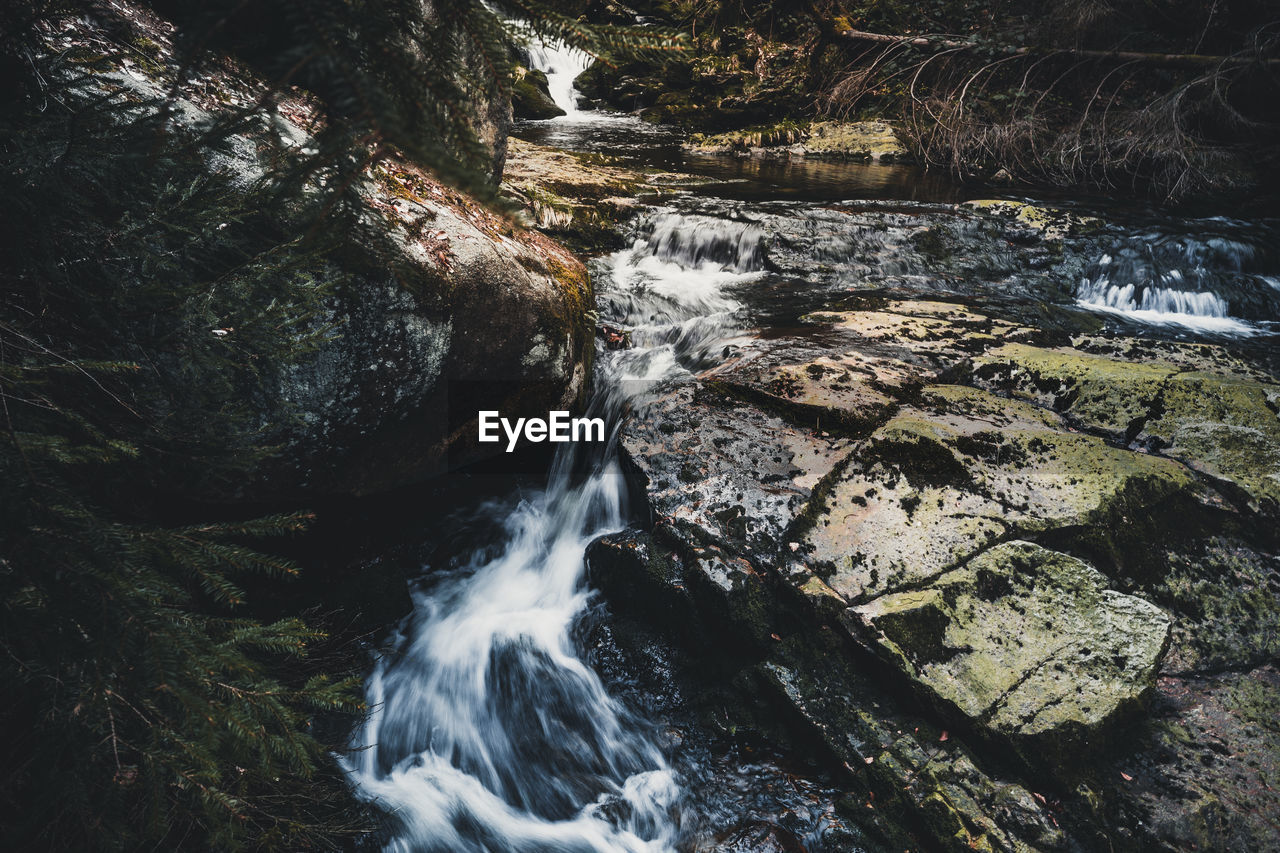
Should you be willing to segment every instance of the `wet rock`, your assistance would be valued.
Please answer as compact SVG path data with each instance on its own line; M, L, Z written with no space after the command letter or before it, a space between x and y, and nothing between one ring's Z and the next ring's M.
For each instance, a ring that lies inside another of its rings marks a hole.
M654 512L653 547L680 568L672 590L675 620L699 620L715 636L756 659L738 679L745 695L774 702L786 733L804 732L850 773L842 814L893 846L1009 850L1084 849L1109 842L1114 849L1266 849L1273 829L1248 803L1252 787L1272 784L1272 730L1258 724L1279 695L1270 666L1242 675L1218 670L1257 667L1275 655L1277 563L1252 507L1265 507L1275 383L1251 363L1216 346L1047 332L954 303L858 297L803 317L804 334L741 342L730 360L636 412L622 439ZM1213 763L1210 782L1195 781L1196 762ZM790 263L776 241L769 259ZM1249 758L1248 749L1270 750L1265 761Z
M1065 412L1080 425L1120 441L1139 443L1183 461L1208 476L1237 490L1251 508L1275 516L1280 510L1280 385L1259 380L1257 371L1232 360L1211 347L1161 346L1158 360L1142 361L1089 354L1066 348L1049 349L1010 343L973 360L973 378L978 384L1017 395Z
M625 432L621 446L642 481L654 520L685 531L691 542L732 546L745 552L771 554L778 549L783 532L810 495L815 485L849 447L848 438L816 435L735 398L686 385L659 398Z
M843 805L843 814L883 840L886 847L1007 850L1061 849L1065 839L1047 799L1009 776L981 768L964 740L922 719L917 710L884 690L884 681L852 663L840 637L826 628L784 639L752 673L751 688L772 696L840 761L849 773L851 789Z
M1094 217L1082 216L1064 210L1012 200L997 200L983 199L964 202L968 207L1006 219L1039 235L1045 240L1058 241L1075 234L1087 233L1101 226L1101 220Z
M1154 718L1110 763L1094 784L1094 799L1109 805L1104 819L1112 825L1107 831L1116 849L1201 850L1223 851L1280 849L1280 832L1273 817L1280 812L1280 732L1275 722L1280 713L1280 675L1273 663L1243 672L1231 672L1209 677L1160 678Z
M929 580L1003 538L1053 530L1092 530L1096 536L1124 537L1126 514L1145 511L1190 489L1192 478L1175 462L1111 447L1098 438L1069 431L1056 414L961 386L934 386L925 390L921 407L903 410L856 447L845 466L825 482L819 496L807 510L808 527L801 539L807 555L829 586L849 601L856 602Z
M1016 540L993 547L963 566L910 591L889 594L848 610L846 616L860 633L870 637L879 651L923 690L981 728L1008 740L1031 762L1069 763L1101 746L1106 728L1139 710L1152 686L1170 634L1170 618L1149 601L1107 589L1108 579L1082 560Z
M972 376L977 385L1013 394L1047 408L1068 413L1078 423L1118 441L1129 441L1138 434L1155 406L1165 384L1178 370L1177 366L1159 361L1127 362L1082 353L1072 348L1051 349L1020 344L1008 344L974 358Z
M538 70L531 70L523 66L517 66L511 92L513 115L519 119L543 120L565 115L566 111L556 104L549 92L546 74Z
M1216 536L1203 543L1174 548L1167 553L1167 571L1148 589L1154 600L1179 613L1164 672L1183 675L1255 667L1280 656L1280 556L1263 552L1237 538Z
M230 477L210 470L207 485L189 491L205 500L297 500L308 494L376 494L502 450L476 442L478 410L495 409L517 418L582 404L593 348L591 283L584 266L568 250L442 183L416 165L389 156L351 179L359 197L358 221L314 268L293 271L333 290L320 315L298 320L329 333L291 365L258 365L256 384L241 391L261 426L253 441L273 448L251 475ZM108 70L86 80L85 87L120 93L122 101L161 105L171 119L157 145L184 145L246 103L273 103L273 111L259 121L235 121L238 130L191 162L190 183L215 173L240 189L265 177L273 160L295 157L313 142L308 130L322 120L307 95L267 98L264 83L235 63L197 86L174 81L175 69L155 64L128 71ZM494 177L501 174L510 117L509 104L477 94L468 122L491 154ZM296 219L314 185L263 213L282 234L304 234L314 223ZM171 32L160 27L147 34L166 55L172 55ZM234 315L218 331L228 346L235 346ZM166 368L183 375L181 363ZM462 63L479 59L464 52Z
M1280 515L1280 386L1202 372L1179 373L1166 384L1160 402L1160 410L1144 425L1144 433L1160 442L1163 453L1183 460L1196 469L1216 480L1225 481L1242 490L1250 506L1275 518Z
M881 121L846 122L826 121L809 123L788 121L760 128L712 134L695 134L685 148L695 154L827 158L889 163L910 161L912 157L889 123Z
M708 849L717 853L804 853L806 846L795 835L779 825L762 821L755 821L732 828L726 833L726 837Z

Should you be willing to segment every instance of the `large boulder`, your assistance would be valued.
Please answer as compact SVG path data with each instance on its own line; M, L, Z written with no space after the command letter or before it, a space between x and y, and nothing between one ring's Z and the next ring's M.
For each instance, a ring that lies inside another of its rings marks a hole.
M514 117L521 119L544 120L566 115L566 111L555 103L549 92L546 74L538 70L533 70L518 64L512 86L512 107Z
M579 407L585 400L595 332L588 316L594 300L587 270L569 250L448 186L415 165L389 155L353 178L358 197L352 223L307 269L280 273L303 276L327 296L318 315L299 308L295 331L313 341L289 363L258 365L252 385L238 390L258 421L251 440L270 449L250 474L209 471L200 484L182 483L184 493L208 500L294 500L304 495L373 493L388 490L501 451L501 445L478 443L478 411L495 410L514 418ZM176 82L171 26L145 13L136 18L158 61L97 69L85 82L88 92L114 92L136 107L113 114L129 120L164 103L166 131L177 145L187 143L246 104L269 103L191 161L187 184L214 175L234 191L250 191L274 166L315 152L311 130L324 122L313 98L302 92L268 98L266 85L235 62L193 86ZM473 128L492 153L495 178L501 171L511 110L507 103L477 101ZM284 234L301 234L316 223L299 215L320 185L309 185L265 211L270 227ZM233 313L219 318L218 342L234 351L241 319ZM100 36L88 20L75 22L76 36L90 42ZM159 362L160 369L182 374L181 362Z
M1152 687L1170 632L1170 618L1149 601L1107 589L1108 579L1084 561L1025 542L1012 541L991 548L961 568L942 575L921 588L886 595L848 610L848 616L894 664L902 668L929 696L954 708L979 727L1008 739L1029 758L1069 763L1083 749L1096 746L1102 728L1141 708Z
M524 230L406 164L387 164L366 187L371 217L396 254L387 262L396 272L357 278L339 288L319 323L338 330L318 350L306 356L261 397L264 423L288 424L277 435L281 451L264 467L260 489L365 494L403 485L501 451L501 445L478 443L478 411L495 409L507 417L544 416L550 410L579 408L585 401L595 329L587 318L594 299L588 275L580 261L564 248L536 232Z
M1280 514L1280 386L1213 346L1161 343L1145 351L1106 345L1107 354L1080 351L1075 348L1046 348L1013 343L993 350L973 360L973 374L975 383L1064 411L1073 421L1115 440L1156 450L1184 462L1240 495L1253 508L1274 516ZM1102 350L1103 343L1084 338L1078 344Z
M1183 468L1170 460L1111 447L1098 438L1069 431L1056 414L959 386L928 387L923 406L901 411L863 442L809 510L810 524L801 541L830 586L848 600L860 601L931 579L1005 538L1051 531L1080 531L1114 543L1113 552L1121 553L1134 542L1115 542L1140 530L1123 522L1130 512L1151 512L1189 490L1192 481Z

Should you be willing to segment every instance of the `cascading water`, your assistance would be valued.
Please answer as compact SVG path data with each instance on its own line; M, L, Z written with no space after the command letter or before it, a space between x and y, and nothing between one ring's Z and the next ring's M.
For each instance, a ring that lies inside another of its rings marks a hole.
M608 694L596 673L582 661L572 631L593 596L583 581L584 551L592 539L625 526L624 486L612 439L586 463L586 477L571 476L584 461L568 450L557 455L546 489L521 501L502 522L505 538L498 548L475 553L462 569L430 578L368 681L366 691L372 713L344 762L359 792L394 817L396 834L386 849L398 851L659 851L675 849L689 830L677 777L644 725ZM651 385L696 368L738 329L738 304L730 291L758 275L762 234L748 223L687 221L669 212L648 219L632 247L603 260L598 268L603 316L634 329L632 349L599 353L595 409L617 426L620 413ZM695 232L698 239L719 247L711 258L675 236Z
M535 38L530 41L527 49L530 67L546 74L549 94L554 102L567 113L561 120L579 120L590 114L578 108L578 100L573 81L592 63L592 57L582 51L557 42Z
M1122 238L1097 260L1077 288L1076 295L1081 306L1128 316L1141 322L1176 325L1200 331L1249 335L1257 331L1255 323L1276 320L1274 280L1254 270L1260 252L1255 245L1227 234L1213 234L1211 229L1208 235L1169 234L1153 231ZM1222 229L1236 224L1222 218L1205 224Z

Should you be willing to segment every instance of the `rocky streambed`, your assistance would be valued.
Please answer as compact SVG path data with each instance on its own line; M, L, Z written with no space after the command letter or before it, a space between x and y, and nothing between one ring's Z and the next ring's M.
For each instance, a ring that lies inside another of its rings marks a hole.
M1275 525L1280 509L1280 388L1275 379L1274 293L1263 233L1232 222L1112 224L1094 216L1015 205L735 204L701 198L642 216L631 247L597 265L604 314L646 336L648 303L633 294L662 290L675 274L686 288L708 285L707 277L739 275L715 291L731 298L738 326L690 350L669 333L665 344L686 369L636 404L619 441L644 509L640 524L597 541L588 552L589 571L617 610L651 622L699 658L723 657L720 681L708 687L729 723L804 747L837 767L840 815L886 845L947 849L1270 849L1280 844L1275 818L1280 625ZM1147 277L1115 284L1133 289L1191 279L1237 309L1214 314L1110 312L1081 295L1124 253L1146 259ZM619 270L660 263L679 268L626 276L625 299L617 291Z
M348 766L360 793L394 814L393 849L709 850L714 851L1269 849L1276 846L1280 592L1280 442L1276 222L1012 199L973 200L908 166L714 157L686 149L667 131L617 116L521 126L509 149L505 189L536 225L590 255L598 324L592 409L611 424L606 446L556 454L549 480L492 476L493 488L427 525L424 548L384 555L364 570L421 572L407 616L367 685L374 713Z

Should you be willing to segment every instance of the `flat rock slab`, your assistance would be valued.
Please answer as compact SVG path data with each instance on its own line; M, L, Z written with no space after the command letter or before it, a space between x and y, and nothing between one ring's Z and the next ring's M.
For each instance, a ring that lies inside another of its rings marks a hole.
M1151 602L1109 589L1107 577L1079 559L1024 541L1001 544L917 590L887 595L848 610L846 616L863 636L872 636L881 653L930 695L990 732L1008 738L1030 758L1047 748L1055 758L1069 758L1071 750L1090 745L1105 726L1138 709L1154 684L1158 666L1170 636L1171 619Z
M1046 348L1011 342L977 357L972 361L972 380L982 387L1007 393L1065 412L1076 423L1120 441L1141 445L1182 461L1217 481L1235 488L1252 510L1280 516L1280 386L1262 380L1244 365L1236 365L1216 347L1163 345L1157 349L1157 360L1133 361L1131 351L1120 351L1115 357L1062 348Z
M750 552L773 553L779 547L781 535L806 502L819 479L831 470L852 444L847 438L819 435L733 397L686 384L657 399L629 424L620 443L635 469L644 476L649 504L657 519L693 534L693 541L730 544Z
M808 528L801 540L807 557L830 587L851 603L921 584L1007 537L1057 529L1095 528L1110 536L1124 536L1127 512L1152 506L1192 487L1191 475L1173 461L1109 446L1098 438L1070 431L1058 415L1031 405L962 386L931 386L922 393L919 407L904 409L855 448L842 470L828 479L808 510Z

